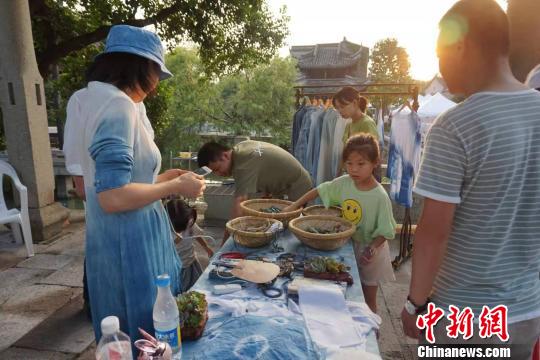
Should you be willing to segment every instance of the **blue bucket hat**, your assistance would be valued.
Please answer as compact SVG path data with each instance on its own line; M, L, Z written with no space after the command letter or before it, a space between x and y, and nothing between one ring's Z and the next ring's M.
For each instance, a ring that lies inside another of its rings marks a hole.
M121 52L134 54L153 61L160 66L160 80L164 80L173 76L171 72L166 68L164 61L164 51L159 37L153 32L140 28L127 25L118 25L111 27L106 40L105 50L99 56L104 54Z

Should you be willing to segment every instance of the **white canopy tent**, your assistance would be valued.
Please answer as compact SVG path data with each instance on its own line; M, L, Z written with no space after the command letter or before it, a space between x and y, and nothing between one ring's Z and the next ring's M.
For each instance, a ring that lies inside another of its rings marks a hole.
M456 103L450 100L441 94L437 93L422 104L421 103L417 113L422 120L421 122L432 123L435 118L442 113L456 105Z

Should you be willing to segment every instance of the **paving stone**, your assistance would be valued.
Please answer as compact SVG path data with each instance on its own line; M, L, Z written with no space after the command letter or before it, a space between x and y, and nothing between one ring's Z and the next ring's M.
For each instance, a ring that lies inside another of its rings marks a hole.
M14 252L6 251L1 251L0 249L0 271L2 271L11 268L15 266L26 258L26 255L22 254L18 255L13 253Z
M55 285L59 285L73 287L82 287L83 285L82 278L83 280L83 271L82 266L74 272L59 270L38 282L40 284Z
M74 260L62 268L58 270L53 272L48 276L39 280L38 283L41 284L58 285L74 287L82 287L83 285L82 281L83 277L84 257L76 256Z
M10 268L16 265L27 258L27 252L24 243L16 242L13 237L10 231L4 231L0 233L0 271ZM34 244L34 252L36 253L43 249L47 247L41 244Z
M6 301L16 290L22 286L33 285L51 274L52 270L18 268L12 268L0 272L0 305Z
M15 347L12 347L0 353L0 359L21 360L70 360L75 358L75 354L64 354L59 352L49 351L41 351L32 349L28 349Z
M60 269L76 259L73 255L64 255L42 254L38 254L18 264L17 267L26 268L41 269L56 270Z
M82 289L72 288L53 285L32 285L19 288L0 307L0 343L0 351L4 350L10 346L31 330L72 299L82 293Z
M78 360L95 360L96 343L94 341L87 349L76 358Z
M84 256L85 250L85 230L84 223L80 224L73 224L68 227L65 235L48 246L43 252L47 254L56 254L73 255Z
M82 296L79 296L68 303L18 341L14 346L19 347L31 348L38 350L58 351L65 353L80 354L94 342L94 334L91 321L87 318L86 313L82 311L83 303Z
M396 332L394 328L394 324L391 319L390 310L387 305L385 299L381 290L379 289L377 296L378 313L382 320L382 322L379 331L379 337L378 341L381 354L386 353L401 352L401 347L400 342L398 341ZM398 357L395 359L402 359L402 357Z

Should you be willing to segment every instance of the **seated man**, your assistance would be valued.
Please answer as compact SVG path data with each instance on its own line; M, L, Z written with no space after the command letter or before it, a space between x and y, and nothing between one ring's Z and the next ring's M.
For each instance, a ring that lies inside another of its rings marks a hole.
M309 174L295 158L287 151L270 143L248 140L239 143L232 148L215 142L205 143L198 153L198 163L199 167L208 166L216 174L223 177L232 176L235 180L236 191L234 204L231 215L231 219L241 215L240 203L246 200L250 197L259 196L279 198L286 196L288 200L294 201L298 199L313 187ZM225 231L223 242L230 235Z

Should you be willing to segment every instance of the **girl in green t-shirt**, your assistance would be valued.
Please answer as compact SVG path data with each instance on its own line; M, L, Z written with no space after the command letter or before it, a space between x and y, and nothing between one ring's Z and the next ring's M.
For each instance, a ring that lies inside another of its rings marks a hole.
M346 144L349 138L356 134L363 133L367 133L373 135L377 141L379 138L379 133L377 129L376 122L368 115L366 113L368 102L366 98L360 95L358 91L352 87L346 86L333 96L332 102L335 108L344 119L352 119L351 123L347 124L343 134L342 141L344 146ZM343 169L343 163L340 163L336 177L341 176ZM380 168L376 167L376 174L380 174Z
M370 134L363 133L351 137L347 142L343 151L342 158L348 174L322 184L311 190L283 211L290 211L296 209L313 200L320 197L326 207L337 205L341 206L343 217L356 225L357 229L352 237L355 256L366 302L373 312L377 312L376 299L377 290L379 282L395 280L387 240L394 239L396 223L393 217L391 201L381 184L377 182L373 174L373 169L379 164L380 160L378 141Z

